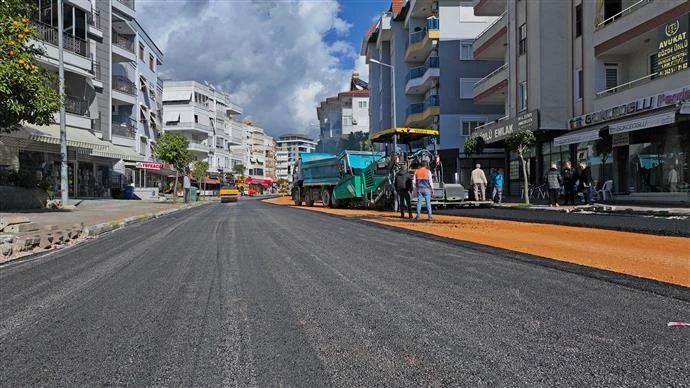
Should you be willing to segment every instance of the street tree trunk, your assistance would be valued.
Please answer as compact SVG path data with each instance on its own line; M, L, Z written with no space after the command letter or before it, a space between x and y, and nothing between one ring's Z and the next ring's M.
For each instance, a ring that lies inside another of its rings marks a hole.
M523 154L523 147L519 147L517 151L522 166L523 174L523 178L524 196L525 204L530 205L529 192L529 187L527 169L527 164Z
M179 174L180 173L176 170L175 180L174 184L173 193L173 202L176 203L177 201L177 189Z

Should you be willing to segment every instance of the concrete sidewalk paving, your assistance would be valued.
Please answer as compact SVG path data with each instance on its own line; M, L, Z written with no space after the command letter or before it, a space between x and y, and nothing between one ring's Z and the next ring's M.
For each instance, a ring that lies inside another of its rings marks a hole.
M165 202L133 201L104 199L105 200L75 200L69 209L54 210L48 209L7 212L0 212L0 235L0 263L35 253L71 245L87 237L93 237L135 223L159 217L187 208L214 202L210 201L195 202L190 204Z
M509 198L502 203L488 203L488 206L513 209L530 210L539 210L569 212L587 212L652 216L659 216L663 217L676 216L683 216L690 217L690 206L683 206L683 204L669 203L671 204L654 204L610 201L604 202L596 202L592 205L587 205L583 204L574 206L570 205L566 206L550 207L547 201L532 200L530 205L525 205L520 198Z

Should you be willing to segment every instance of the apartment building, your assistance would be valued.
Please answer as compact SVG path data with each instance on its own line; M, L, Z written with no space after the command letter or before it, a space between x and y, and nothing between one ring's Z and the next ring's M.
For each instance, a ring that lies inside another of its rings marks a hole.
M279 137L277 141L276 164L276 175L278 180L284 179L292 183L292 168L299 157L299 153L302 152L310 153L315 151L317 142L305 134L286 134Z
M277 146L275 139L271 137L266 137L265 140L266 153L265 160L265 176L269 178L273 181L277 180L276 175L276 166L277 162L276 158Z
M336 96L326 98L317 108L317 116L319 120L320 134L320 139L323 152L338 152L341 147L341 140L348 137L350 133L360 132L368 134L370 132L369 117L369 90L364 89L362 90L352 90L340 93Z
M215 89L212 85L207 85L194 81L171 81L165 80L163 84L163 131L179 133L189 140L189 149L196 160L209 162L209 175L216 175L232 169L233 163L231 156L231 147L243 145L243 127L236 124L233 116L242 115L242 109L237 105L231 102L227 94Z
M162 55L135 20L134 2L125 0L109 1L68 0L64 2L63 42L63 57L65 73L65 96L69 197L110 197L112 189L118 189L134 177L127 170L125 164L150 160L151 155L149 147L140 147L136 140L138 134L146 135L146 144L156 136L147 134L146 128L139 128L138 112L134 121L127 121L126 131L121 130L119 124L112 129L112 112L120 113L124 106L129 106L129 112L137 112L133 106L139 106L138 87L120 82L117 66L123 66L128 70L132 80L136 79L137 59L132 50L131 54L123 53L118 34L123 33L132 45L141 36L149 51L155 54L156 65L161 65ZM11 145L3 154L1 165L40 171L58 193L60 178L59 125L41 126L26 125L23 130L3 138L1 143ZM40 67L57 73L59 67L57 2L48 0L36 0L36 12L30 19L39 34L37 44L45 53L36 59ZM155 72L146 77L156 83ZM155 110L155 106L145 103L146 109ZM59 114L55 118L59 123Z
M410 127L431 128L439 130L440 136L436 141L444 167L444 180L449 181L456 179L457 173L464 169L469 180L469 161L464 162L464 139L470 135L470 128L503 116L503 107L499 104L474 104L471 86L501 65L500 61L474 58L471 48L474 38L495 20L491 17L474 15L471 1L431 0L400 0L392 2L391 6L370 29L364 37L361 54L365 56L369 65L370 83L370 120L373 133L393 127ZM460 180L465 180L461 173Z
M530 153L529 173L532 183L539 183L551 163L561 164L566 160L588 162L599 186L608 181L613 193L625 194L628 200L687 202L690 189L688 174L688 125L690 109L690 70L688 66L688 31L690 2L679 0L578 0L571 2L547 2L475 0L475 15L499 17L499 21L477 38L473 47L475 57L490 59L504 58L504 64L482 83L475 84L474 97L477 104L501 102L505 104L506 116L497 122L474 129L474 135L482 137L493 146L501 146L512 131L520 127L536 132L537 142ZM506 151L508 187L512 194L519 193L519 165L514 154Z

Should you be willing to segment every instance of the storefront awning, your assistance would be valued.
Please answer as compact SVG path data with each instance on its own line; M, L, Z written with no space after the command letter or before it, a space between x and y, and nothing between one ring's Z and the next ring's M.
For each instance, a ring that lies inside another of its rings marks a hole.
M609 124L609 134L613 135L614 134L629 132L671 124L675 122L676 108L662 113L643 115L636 118Z
M104 150L93 150L91 154L92 156L124 160L129 161L141 161L145 158L133 150L127 147L123 147L108 143L108 147Z
M217 185L221 183L217 178L205 177L204 178L202 181L203 183L208 184Z
M572 131L564 135L558 137L553 140L555 146L561 146L579 143L583 143L596 140L600 138L599 133L602 126L595 126L595 127Z
M163 100L166 101L189 101L191 100L192 92L190 91L179 91L165 90L164 88L163 95Z
M45 126L39 126L31 124L25 124L21 130L13 132L10 136L15 137L29 139L35 141L50 144L60 144L60 126L56 124ZM66 126L67 146L81 148L99 150L104 150L108 148L108 144L97 137L89 131L84 129Z

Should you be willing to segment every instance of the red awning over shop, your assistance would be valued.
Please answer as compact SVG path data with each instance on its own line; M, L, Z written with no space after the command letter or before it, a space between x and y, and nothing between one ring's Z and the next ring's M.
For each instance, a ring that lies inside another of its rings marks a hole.
M252 184L261 185L264 187L270 187L273 183L272 179L268 178L247 177L246 176L245 182L248 184Z
M203 182L203 183L217 185L221 183L217 178L208 177L204 177Z

